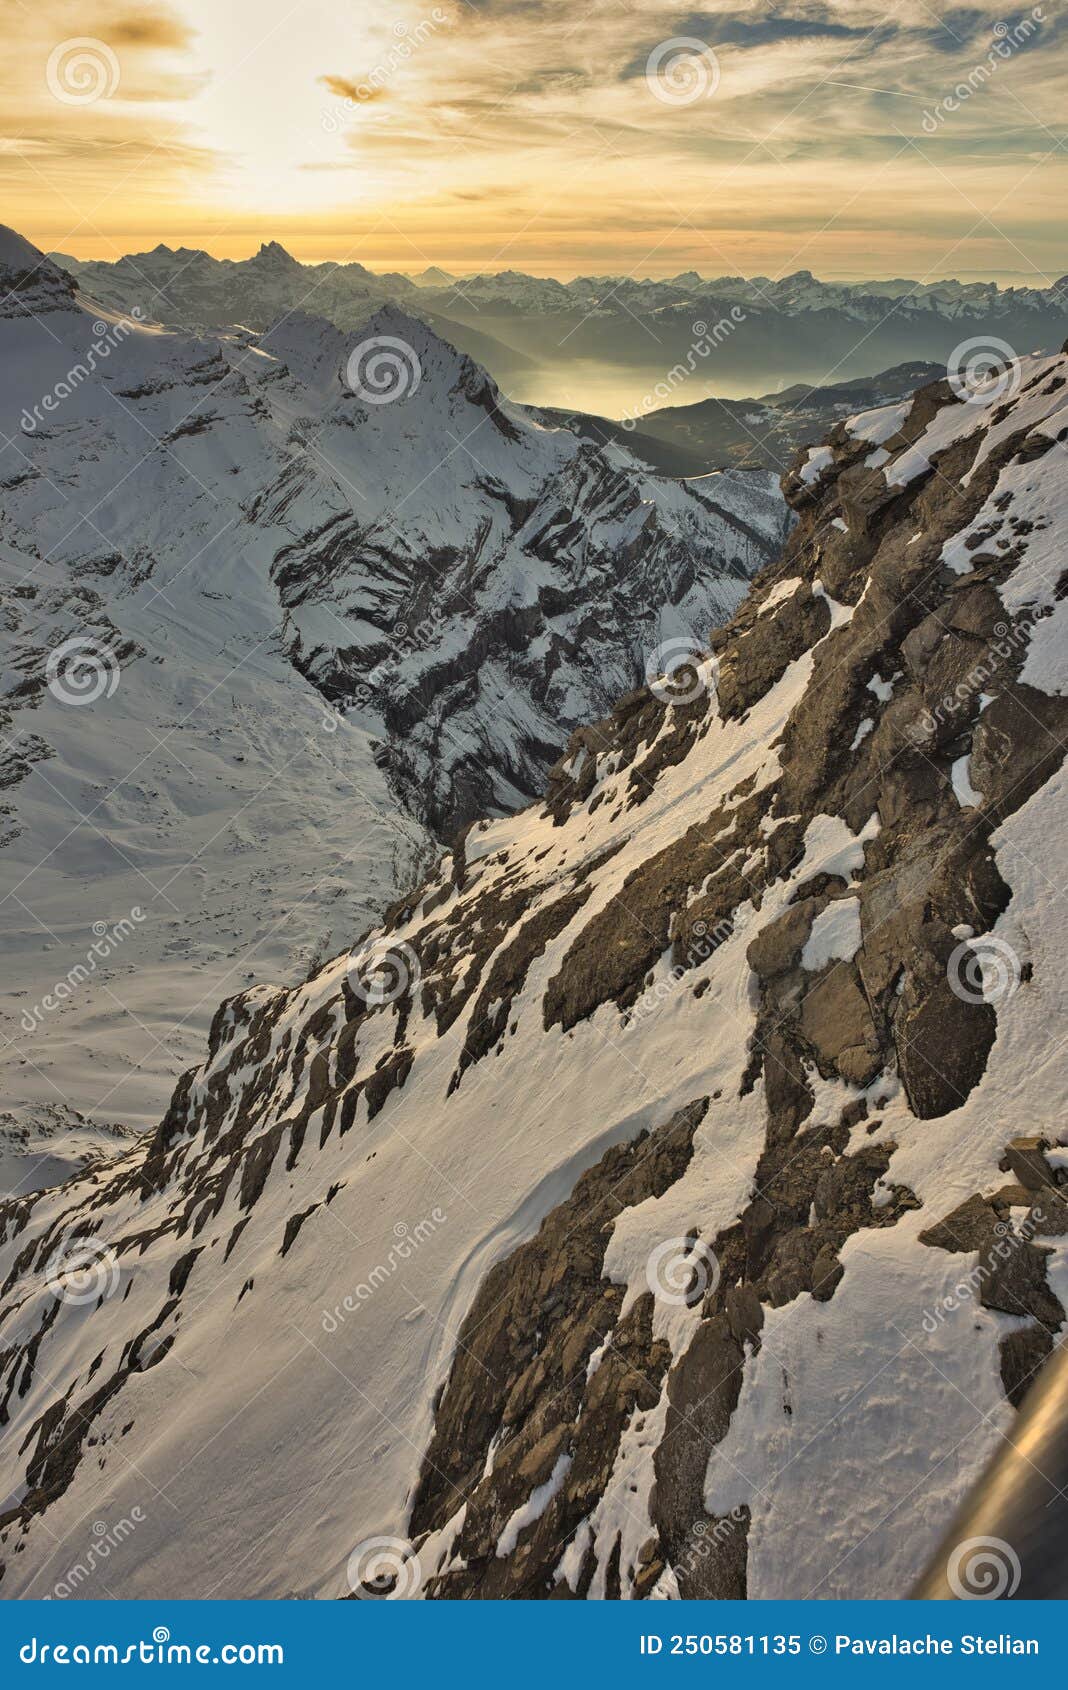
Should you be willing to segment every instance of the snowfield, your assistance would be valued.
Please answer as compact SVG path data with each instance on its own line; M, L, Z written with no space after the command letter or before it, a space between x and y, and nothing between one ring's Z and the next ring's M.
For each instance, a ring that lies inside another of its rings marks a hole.
M488 809L514 808L535 793L571 729L641 680L648 655L666 641L693 642L730 613L785 531L787 511L769 475L708 476L699 490L654 477L617 449L609 456L503 402L486 375L422 324L387 306L354 333L299 313L286 315L269 336L171 332L85 300L28 242L0 232L0 485L0 582L4 619L0 898L4 899L9 965L0 1023L16 1112L71 1105L86 1121L148 1129L158 1120L178 1074L199 1056L218 998L255 981L292 981L361 934L441 850L435 838ZM400 377L415 385L389 403L361 399L353 384L375 379L359 346L407 336Z

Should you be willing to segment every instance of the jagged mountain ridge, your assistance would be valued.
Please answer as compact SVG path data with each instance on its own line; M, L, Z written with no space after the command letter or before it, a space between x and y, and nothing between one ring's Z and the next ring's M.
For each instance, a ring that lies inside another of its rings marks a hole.
M570 731L638 680L665 639L702 640L743 598L748 575L775 550L788 514L771 477L720 475L685 484L656 477L623 450L600 448L507 404L482 368L392 305L378 306L355 331L291 314L271 333L189 334L114 315L16 235L0 239L1 578L4 590L2 888L12 920L13 972L2 1027L24 1102L54 1101L53 1082L84 1114L149 1126L203 1041L217 997L252 978L296 979L377 917L435 851L428 828L445 833L482 811L514 807L537 792ZM93 932L142 911L101 970L101 991L68 988L68 970L86 973ZM400 385L393 403L364 385L359 349L381 345Z
M799 526L704 662L576 734L541 806L473 828L369 944L288 992L257 988L221 1006L204 1066L185 1077L159 1130L128 1156L43 1196L1 1208L5 1413L4 1594L40 1594L77 1546L81 1520L149 1512L107 1569L128 1595L364 1595L384 1556L399 1594L472 1597L903 1595L1063 1324L1068 1278L1064 1151L1006 1143L1023 1131L1061 1139L1068 1077L1064 981L1045 854L1063 833L1068 692L1063 564L1068 357L1024 359L1011 388L960 398L946 384L839 426L787 481ZM76 1239L97 1258L96 1296L76 1307L48 1292Z
M993 282L882 280L852 283L824 282L805 269L783 277L701 276L694 271L663 279L622 276L577 277L567 283L510 270L443 280L436 288L426 278L372 273L359 264L300 265L275 242L247 261L217 260L204 252L161 248L108 263L60 258L95 296L125 312L135 306L169 324L220 326L239 321L267 329L282 311L311 308L348 328L372 301L396 300L478 359L516 396L544 401L537 367L550 364L565 387L568 367L588 358L634 371L636 406L642 389L688 358L712 328L715 334L714 358L697 370L721 383L760 380L816 384L861 377L906 360L945 363L960 342L980 334L1006 341L1016 353L1055 347L1063 340L1068 277L1040 286L1002 287Z

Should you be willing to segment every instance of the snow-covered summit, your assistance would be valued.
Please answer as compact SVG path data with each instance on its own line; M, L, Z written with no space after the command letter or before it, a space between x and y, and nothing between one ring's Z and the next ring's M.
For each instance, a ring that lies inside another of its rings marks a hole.
M68 1089L83 1116L148 1125L201 1042L218 996L253 978L289 981L380 913L419 870L432 841L481 812L520 805L538 789L571 729L642 678L647 655L668 634L701 639L740 602L748 574L773 552L788 516L770 477L725 476L691 486L657 479L622 450L596 450L501 399L487 373L397 306L374 302L352 328L288 310L270 333L172 331L94 299L84 273L73 283L26 243L5 236L8 293L0 293L0 574L5 624L0 878L14 955L0 1027L15 1065L12 1101L33 1105ZM106 990L63 991L59 1008L37 1012L93 946L92 922L125 919L136 905L146 913L106 963Z

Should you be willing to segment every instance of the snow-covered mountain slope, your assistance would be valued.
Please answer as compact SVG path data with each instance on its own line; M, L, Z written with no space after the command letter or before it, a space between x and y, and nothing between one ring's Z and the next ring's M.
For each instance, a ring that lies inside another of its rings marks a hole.
M95 1520L138 1522L78 1595L303 1596L864 1596L905 1594L1062 1325L1068 1288L1064 1129L1068 1066L1058 900L1067 795L1068 603L1063 594L1068 357L1025 359L1010 381L958 398L946 384L840 425L788 480L799 526L705 660L624 698L607 721L577 732L540 805L472 828L374 937L288 991L255 986L219 1008L204 1064L184 1077L158 1130L118 1160L0 1211L3 1594L44 1595L67 1579Z
M134 1134L123 1125L89 1121L68 1105L48 1102L34 1108L0 1113L0 1197L19 1195L57 1185L82 1168L127 1147Z
M14 234L0 239L0 567L4 627L0 885L11 949L2 1030L15 1103L69 1103L91 1118L150 1126L202 1042L217 998L253 979L294 980L368 924L421 872L431 838L485 810L513 806L537 792L572 728L638 680L664 639L702 640L742 599L748 575L776 549L788 512L769 476L715 475L685 484L658 478L620 449L601 449L505 404L482 369L389 305L348 334L321 319L289 317L270 336L173 333L84 302L69 278ZM392 403L373 384L383 371L398 378Z

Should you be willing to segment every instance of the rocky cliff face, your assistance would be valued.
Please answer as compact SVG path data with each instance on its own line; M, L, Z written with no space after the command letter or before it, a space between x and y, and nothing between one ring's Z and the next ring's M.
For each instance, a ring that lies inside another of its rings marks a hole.
M74 1556L82 1520L144 1515L105 1573L129 1594L598 1598L903 1595L1062 1326L1068 1282L1064 1133L1066 991L1056 924L1068 703L1063 567L1068 357L1027 358L1002 381L958 395L945 383L842 425L787 478L798 525L710 652L624 698L606 720L575 733L542 801L513 818L475 824L378 932L289 992L256 988L226 1002L214 1018L207 1061L184 1078L159 1129L124 1158L0 1210L5 1594L42 1594Z

